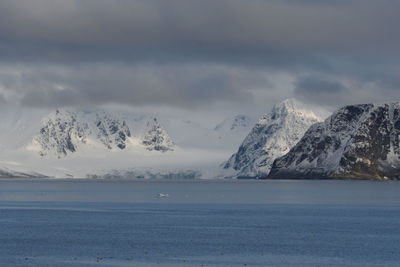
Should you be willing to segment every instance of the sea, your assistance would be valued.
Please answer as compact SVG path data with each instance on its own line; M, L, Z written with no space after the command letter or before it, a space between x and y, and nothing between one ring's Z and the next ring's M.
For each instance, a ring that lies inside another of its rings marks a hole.
M319 266L400 266L400 182L308 180L113 180L1 179L0 184L0 266L161 266L165 267L186 266Z

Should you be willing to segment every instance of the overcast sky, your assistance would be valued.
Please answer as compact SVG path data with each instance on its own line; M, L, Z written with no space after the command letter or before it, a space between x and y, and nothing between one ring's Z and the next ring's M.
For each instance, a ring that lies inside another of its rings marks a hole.
M400 1L395 0L149 0L1 0L0 5L0 104L11 103L32 107L78 106L120 104L146 109L175 110L186 112L205 112L218 114L250 112L254 114L268 111L273 103L288 97L295 97L312 104L319 104L331 109L351 103L398 101L400 90Z

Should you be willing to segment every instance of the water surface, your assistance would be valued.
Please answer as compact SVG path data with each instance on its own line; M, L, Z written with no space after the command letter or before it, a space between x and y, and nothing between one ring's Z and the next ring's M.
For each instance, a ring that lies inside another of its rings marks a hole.
M400 261L400 182L344 181L154 181L60 180L0 180L0 260L4 266L207 266L398 266Z

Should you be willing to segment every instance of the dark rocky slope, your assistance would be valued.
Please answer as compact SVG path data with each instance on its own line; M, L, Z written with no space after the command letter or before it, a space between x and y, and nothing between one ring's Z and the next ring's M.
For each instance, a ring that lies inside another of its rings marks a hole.
M322 123L318 123L311 126L300 141L285 155L275 160L268 178L275 179L378 179L400 179L400 149L399 145L400 127L400 103L379 105L368 104L347 106L340 109Z

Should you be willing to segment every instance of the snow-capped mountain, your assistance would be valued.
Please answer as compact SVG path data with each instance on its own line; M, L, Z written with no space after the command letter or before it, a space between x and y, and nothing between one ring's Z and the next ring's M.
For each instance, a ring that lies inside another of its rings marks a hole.
M175 145L164 128L160 125L157 119L158 118L152 118L154 119L148 121L146 124L146 129L145 134L143 138L142 144L145 145L147 150L150 151L158 151L162 152L173 151Z
M120 118L116 117L111 114L103 113L96 113L96 118L95 122L97 134L97 138L109 149L112 149L116 147L120 149L125 149L127 145L127 139L131 136L131 132L129 127L126 121Z
M114 106L81 109L77 108L60 108L53 111L38 109L20 109L16 107L2 107L0 109L2 113L0 139L0 172L11 177L127 177L143 178L162 177L180 177L184 176L210 178L214 177L214 169L218 169L218 164L231 153L239 141L238 136L234 131L223 133L215 131L215 120L197 122L186 117L166 117L161 114L156 115L125 107L112 107Z
M66 110L58 109L46 116L42 121L42 125L39 131L33 138L32 142L27 146L28 150L38 151L41 156L54 155L60 158L72 153L80 152L80 150L96 149L113 150L123 150L130 147L134 142L141 144L147 151L161 151L159 152L173 151L175 145L166 132L154 117L150 117L142 118L142 124L140 129L138 124L133 123L134 128L138 133L133 135L130 124L119 115L105 110L85 112L77 110Z
M371 179L400 179L400 148L399 144L400 132L400 103L378 105L368 104L346 106L337 111L323 122L311 126L302 139L291 149L289 153L275 161L271 170L269 177L278 179L291 178L311 179L332 178Z
M87 123L79 121L73 112L56 110L44 118L41 129L40 129L38 134L34 137L28 149L32 149L36 148L41 156L45 156L47 153L51 153L59 157L67 155L67 153L71 153L75 152L79 144L85 144L90 133L89 127Z
M311 125L322 120L322 119L300 102L294 99L288 99L274 106L271 112L261 117L257 124L253 128L244 140L236 153L232 155L228 161L222 166L226 171L225 176L232 177L265 177L269 172L273 162L276 158L285 154L296 144Z

